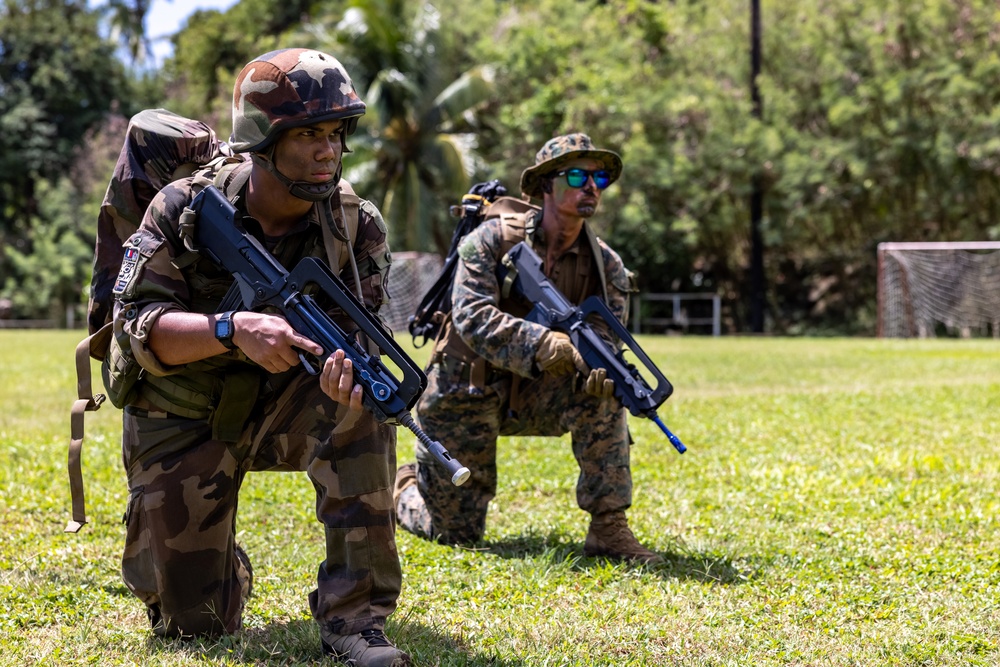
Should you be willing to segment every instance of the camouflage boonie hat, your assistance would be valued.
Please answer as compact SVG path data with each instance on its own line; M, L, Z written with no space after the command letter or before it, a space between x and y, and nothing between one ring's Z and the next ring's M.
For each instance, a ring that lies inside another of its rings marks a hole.
M541 198L543 194L541 183L545 176L558 170L564 165L576 159L591 158L600 161L611 176L611 183L620 177L622 170L622 160L618 154L609 150L596 148L588 135L580 132L556 137L548 141L537 153L535 165L524 170L521 177L521 190L524 195Z
M269 52L260 56L246 65L237 78L233 94L233 130L229 143L233 152L248 152L264 150L274 142L281 131L315 122L345 119L345 134L353 133L359 117L365 113L366 106L357 94L350 78L342 64L333 56L310 49L293 48Z

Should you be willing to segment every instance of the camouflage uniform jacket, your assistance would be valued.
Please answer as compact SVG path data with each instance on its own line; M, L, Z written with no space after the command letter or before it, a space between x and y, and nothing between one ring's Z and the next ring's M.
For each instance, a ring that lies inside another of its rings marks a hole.
M237 403L250 408L264 372L237 349L191 364L172 367L162 364L147 346L148 335L157 319L167 311L215 313L235 278L219 266L185 248L179 223L184 208L209 181L196 176L172 182L155 196L138 230L126 244L136 250L126 257L116 288L115 329L127 335L132 354L145 371L137 395L128 402L136 407L159 410L194 419L212 419L219 405ZM362 199L353 249L357 262L364 304L374 313L388 298L386 281L391 258L386 239L386 227L376 207ZM243 211L245 197L236 199L237 216L247 231L256 236L288 271L303 257L326 258L321 223L314 218L316 207L295 231L279 239L265 238L257 222ZM331 315L349 331L353 329L343 314L331 309ZM339 190L329 201L318 203L339 209ZM341 276L350 289L356 289L350 270ZM244 414L229 420L231 433L243 420ZM227 393L235 400L227 401Z
M537 377L538 371L534 359L546 327L523 319L531 305L502 298L497 273L502 256L512 245L510 238L504 239L504 226L511 223L492 218L484 222L465 238L459 248L459 261L452 294L453 306L449 322L445 323L437 348L439 352L471 363L470 354L483 358L493 367L524 377ZM586 224L577 241L560 259L552 269L545 267L546 272L559 290L574 304L578 305L589 296L606 294L607 302L614 315L624 322L632 280L619 255L587 229ZM544 233L539 225L529 236L532 246L543 258L545 254ZM521 229L533 229L535 212L522 216ZM594 325L611 341L611 336L602 322ZM600 268L594 262L595 248L600 254Z

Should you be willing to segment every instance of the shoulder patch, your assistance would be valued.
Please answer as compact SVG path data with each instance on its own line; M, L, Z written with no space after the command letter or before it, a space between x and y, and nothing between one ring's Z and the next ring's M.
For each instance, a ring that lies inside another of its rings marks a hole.
M135 279L140 258L139 250L133 246L129 246L125 248L118 276L112 290L113 294L120 295L124 293L127 286L131 284Z
M144 230L140 230L135 233L125 242L124 247L123 257L118 274L112 289L112 294L116 297L133 294L140 275L142 266L153 253L162 243L162 239L156 237Z

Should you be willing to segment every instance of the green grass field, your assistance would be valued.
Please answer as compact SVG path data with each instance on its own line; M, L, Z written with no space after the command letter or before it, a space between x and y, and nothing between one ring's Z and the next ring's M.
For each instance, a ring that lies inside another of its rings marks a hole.
M1000 341L881 341L866 339L640 338L641 342L677 388L659 414L690 450L680 457L652 423L632 417L635 500L629 519L641 540L668 558L661 568L628 567L581 556L587 518L574 504L575 465L566 439L502 439L501 482L481 549L447 548L399 533L405 587L388 633L422 665L560 666L576 665L1000 665L1000 457ZM73 354L78 332L0 332L0 522L0 665L304 665L321 663L317 631L305 602L321 555L322 531L313 518L312 488L303 474L252 474L241 496L240 538L254 562L257 575L242 634L219 641L178 642L150 639L142 605L126 591L118 575L125 491L119 447L121 413L109 405L88 416L84 465L90 524L78 535L61 532L70 514L65 452L69 441L68 411L76 390ZM400 461L412 460L414 437L400 431ZM427 348L413 354L422 363Z

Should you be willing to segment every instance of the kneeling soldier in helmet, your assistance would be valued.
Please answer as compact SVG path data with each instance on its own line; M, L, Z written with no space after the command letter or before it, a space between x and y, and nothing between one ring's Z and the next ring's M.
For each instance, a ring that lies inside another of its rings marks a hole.
M410 657L394 647L382 632L400 593L401 571L395 544L391 486L395 463L395 430L361 408L362 395L342 350L332 354L318 379L304 371L298 351L322 355L320 346L297 333L280 315L242 310L218 313L234 277L190 249L190 217L184 210L202 188L215 183L237 207L237 223L258 239L283 266L292 267L303 257L323 257L374 314L385 300L389 258L385 226L376 207L358 198L340 177L347 138L366 109L342 64L328 54L306 49L287 49L264 54L245 66L234 87L232 150L251 159L228 159L221 184L216 173L197 173L161 189L148 209L119 276L116 292L114 355L133 355L144 371L124 410L123 454L130 494L122 569L125 584L146 606L154 633L163 637L210 636L239 631L252 573L247 555L235 542L238 494L248 471L305 471L316 489L316 514L325 531L325 558L318 566L316 586L308 600L326 653L354 665L407 665Z

